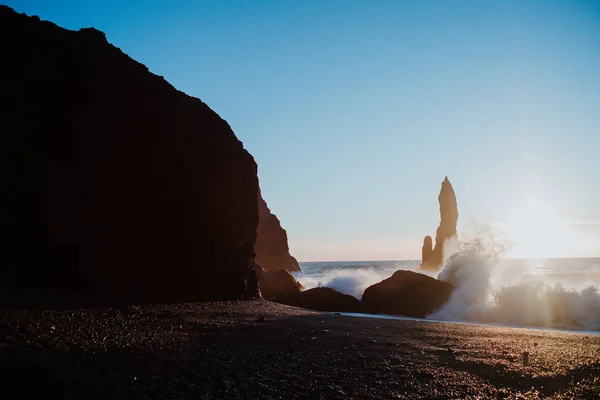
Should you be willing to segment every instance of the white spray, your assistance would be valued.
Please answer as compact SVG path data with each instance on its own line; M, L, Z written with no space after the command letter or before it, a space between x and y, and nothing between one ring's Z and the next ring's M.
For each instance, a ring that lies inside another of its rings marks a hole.
M327 287L332 288L346 294L350 294L360 300L366 288L389 277L395 270L377 270L374 268L362 268L358 270L354 269L348 270L333 270L321 277L306 277L298 278L299 282L307 289L315 287Z
M573 288L567 289L559 285L549 286L545 282L535 281L522 282L506 286L494 284L493 279L494 274L499 267L499 260L506 246L497 242L491 237L478 237L462 242L449 258L437 278L450 283L456 287L449 301L444 307L427 318L445 320L489 322L516 325L536 326L569 329L600 330L600 295L594 285L580 290Z

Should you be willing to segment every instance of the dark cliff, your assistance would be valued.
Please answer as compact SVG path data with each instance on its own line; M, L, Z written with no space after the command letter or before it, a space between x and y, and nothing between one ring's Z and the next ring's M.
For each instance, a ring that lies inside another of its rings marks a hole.
M54 289L105 296L121 295L152 300L237 299L257 295L257 283L252 265L258 220L258 186L256 164L226 122L201 101L185 95L107 42L103 33L92 28L70 31L0 6L0 118L0 287L11 289Z
M297 261L289 252L287 233L282 227L278 218L271 213L259 190L258 199L259 222L255 248L256 254L256 261L266 270L277 270L300 271L299 265Z
M435 245L432 249L432 239L429 235L425 237L422 252L422 263L420 268L425 269L439 269L442 265L444 261L444 243L449 239L457 235L457 228L458 212L456 196L452 186L447 177L444 178L438 199L440 210L440 224L436 232Z

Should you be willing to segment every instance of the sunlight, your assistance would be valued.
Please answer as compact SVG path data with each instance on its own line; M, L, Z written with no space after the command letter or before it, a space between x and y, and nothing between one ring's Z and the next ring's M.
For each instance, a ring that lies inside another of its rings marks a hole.
M512 246L509 256L519 258L545 258L568 257L576 255L578 246L575 233L560 217L556 210L535 199L530 199L512 214L507 224L507 233Z

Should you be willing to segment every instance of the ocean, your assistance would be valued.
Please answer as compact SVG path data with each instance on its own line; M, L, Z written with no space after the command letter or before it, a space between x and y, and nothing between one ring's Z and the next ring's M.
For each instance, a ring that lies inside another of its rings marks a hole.
M446 281L450 275L456 288L449 302L441 309L426 318L436 320L492 323L497 324L593 331L600 331L600 258L530 259L495 259L479 254L461 254L449 260L440 272L417 271ZM421 261L409 260L405 261L350 261L328 262L300 262L301 271L293 274L306 289L321 286L330 287L360 299L365 288L390 276L398 269L416 271Z

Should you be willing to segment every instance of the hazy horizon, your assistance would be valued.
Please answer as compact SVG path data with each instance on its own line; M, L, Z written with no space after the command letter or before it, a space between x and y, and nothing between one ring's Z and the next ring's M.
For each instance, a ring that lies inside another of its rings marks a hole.
M421 257L413 259L384 259L378 260L374 259L354 260L309 260L311 261L298 260L299 263L355 263L353 262L367 263L371 262L375 263L388 262L421 262ZM580 257L559 257L537 258L533 258L535 260L559 260L582 259L600 259L600 257L596 256L585 257L584 255ZM510 256L507 256L502 259L509 260L532 260L532 258L514 257Z
M600 50L600 1L413 2L391 1L220 2L216 1L150 3L144 2L11 0L2 2L15 9L71 29L93 26L106 33L107 40L185 93L200 98L227 121L258 163L262 195L287 231L291 252L300 262L344 260L419 260L423 236L434 235L439 221L437 198L444 175L449 177L456 193L459 212L459 236L467 236L480 224L513 242L508 258L600 257L600 169L597 162L600 145Z

